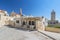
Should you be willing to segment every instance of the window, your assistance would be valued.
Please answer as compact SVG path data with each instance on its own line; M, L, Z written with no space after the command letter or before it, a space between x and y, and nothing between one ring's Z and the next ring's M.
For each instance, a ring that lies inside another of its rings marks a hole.
M49 23L52 24L52 22Z
M19 23L19 20L16 20L16 23Z
M29 25L31 25L31 21L29 21Z
M25 21L23 21L23 25L25 25Z
M33 21L29 21L29 25L35 25L35 22Z
M35 23L36 22L32 21L32 25L35 25Z

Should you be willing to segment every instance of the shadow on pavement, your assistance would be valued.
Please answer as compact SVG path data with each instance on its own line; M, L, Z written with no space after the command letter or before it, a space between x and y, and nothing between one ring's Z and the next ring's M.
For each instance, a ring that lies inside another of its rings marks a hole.
M37 31L35 30L30 30L21 28L13 27L9 25L3 25L10 28L12 28L17 30L28 31Z

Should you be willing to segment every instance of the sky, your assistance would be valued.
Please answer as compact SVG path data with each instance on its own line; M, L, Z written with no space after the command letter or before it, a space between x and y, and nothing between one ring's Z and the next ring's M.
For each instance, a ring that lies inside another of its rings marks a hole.
M56 13L56 20L59 20L60 22L59 18L60 20L60 0L0 0L0 10L4 10L8 11L9 15L13 10L18 14L19 14L20 10L21 7L24 15L29 15L38 16L41 17L39 16L44 16L45 18L50 19L51 15L50 16L52 9L53 11L53 8Z

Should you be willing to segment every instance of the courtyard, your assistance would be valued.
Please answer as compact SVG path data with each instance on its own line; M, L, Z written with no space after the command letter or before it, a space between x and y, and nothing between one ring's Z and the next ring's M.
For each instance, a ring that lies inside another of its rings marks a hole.
M2 27L0 27L0 40L54 40L44 35L41 33L37 31L21 30L21 29L12 28L7 26L2 26ZM60 40L60 39L57 38L56 40ZM48 32L43 32L49 34ZM51 34L52 36L53 34ZM58 37L58 34L57 37ZM60 35L60 34L59 34ZM59 36L60 37L60 36Z

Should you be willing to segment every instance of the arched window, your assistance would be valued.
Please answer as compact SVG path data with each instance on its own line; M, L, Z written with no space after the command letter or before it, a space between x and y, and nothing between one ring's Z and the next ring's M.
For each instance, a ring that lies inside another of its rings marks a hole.
M29 21L29 25L31 25L31 21Z
M33 21L29 21L29 25L35 25L35 22Z
M32 21L32 25L35 25L35 23L36 22Z

